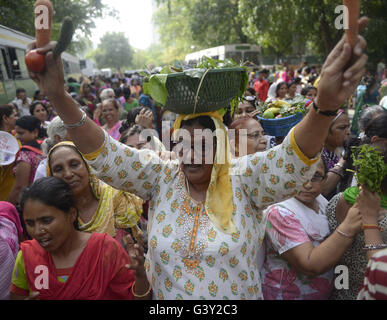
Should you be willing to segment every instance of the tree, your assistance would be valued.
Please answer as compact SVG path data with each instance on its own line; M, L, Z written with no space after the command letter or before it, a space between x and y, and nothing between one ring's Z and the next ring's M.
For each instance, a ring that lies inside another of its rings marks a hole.
M336 0L273 0L239 0L239 13L244 23L243 31L262 46L271 49L280 54L290 54L294 45L302 48L306 45L314 49L314 53L326 57L343 35L344 31L336 29L335 22L338 16L335 12L335 8L341 3ZM361 1L361 14L368 16L371 20L369 26L363 33L368 42L368 51L372 59L377 56L382 57L387 50L387 22L385 18L387 14L387 2L383 0Z
M130 45L128 40L123 32L108 32L100 39L100 43L97 48L95 54L95 59L99 68L116 68L119 72L122 67L127 67L131 65L133 57L133 51Z
M111 9L100 0L52 0L54 8L54 12L52 34L52 39L58 39L59 34L62 21L67 16L71 17L76 31L76 35L71 46L68 51L73 52L85 49L84 37L91 37L92 30L95 26L94 19L116 14L115 10ZM16 1L4 0L0 0L0 18L1 24L11 28L33 36L35 35L33 6L36 0L20 0Z
M167 63L176 59L184 59L186 54L191 51L191 46L195 45L192 37L192 33L188 22L188 18L192 13L191 4L192 6L192 1L188 0L159 0L159 7L153 18L158 30L160 37L160 41L166 52L168 51L172 55L167 58L168 61L162 60Z
M188 20L192 34L192 37L196 44L205 47L212 47L234 43L247 43L249 39L243 32L243 25L238 10L238 0L196 0L192 7L192 13L188 16Z

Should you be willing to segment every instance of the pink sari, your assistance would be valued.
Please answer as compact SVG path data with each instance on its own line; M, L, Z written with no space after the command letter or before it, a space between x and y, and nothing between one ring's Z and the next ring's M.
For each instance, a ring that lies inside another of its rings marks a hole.
M121 135L119 131L122 125L122 122L120 121L118 121L114 127L109 130L107 130L109 135L116 140L119 140Z
M0 300L4 300L9 298L9 290L11 283L13 267L14 267L15 261L19 248L18 238L23 232L19 216L15 207L11 203L1 201L0 204Z

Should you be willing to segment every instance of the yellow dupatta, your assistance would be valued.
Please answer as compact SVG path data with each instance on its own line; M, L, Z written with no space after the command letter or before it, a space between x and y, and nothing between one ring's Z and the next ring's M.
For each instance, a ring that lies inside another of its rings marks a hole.
M133 232L135 236L142 232L137 228L137 223L142 213L142 208L143 200L132 194L112 188L101 181L92 173L90 167L85 163L89 173L89 181L92 192L98 201L98 207L92 219L88 223L84 223L79 216L78 219L80 231L90 232L106 233L115 238L118 229L123 229L132 228ZM54 150L62 146L74 147L77 151L75 144L69 141L65 141L58 144L53 147L48 154L47 159L47 176L52 176L50 165L50 158ZM80 152L77 153L83 158Z
M234 207L233 200L233 192L231 178L229 171L231 167L230 159L231 157L230 150L230 146L226 129L223 123L222 115L217 111L213 112L185 115L180 115L175 122L174 127L174 138L178 137L178 132L181 127L182 122L202 116L208 116L214 121L216 128L217 146L215 159L211 175L211 180L206 195L205 207L208 216L217 228L228 234L231 234L237 232L232 217Z

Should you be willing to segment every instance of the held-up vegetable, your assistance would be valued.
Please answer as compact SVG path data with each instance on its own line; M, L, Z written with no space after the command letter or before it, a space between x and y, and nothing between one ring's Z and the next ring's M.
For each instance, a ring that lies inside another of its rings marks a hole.
M358 24L360 5L360 0L343 0L343 4L348 8L348 15L349 27L346 31L347 40L353 49L354 48L358 39L358 34L359 28Z
M54 56L54 59L56 59L67 49L71 42L74 33L74 29L72 21L69 17L66 17L63 22L62 24L61 31L56 47L55 47L53 52Z
M43 71L45 67L45 56L37 52L37 50L32 50L27 53L27 54L25 58L25 62L28 69L29 70L33 72L38 73Z
M35 19L35 27L36 43L36 47L39 48L46 46L50 41L52 25L53 11L53 6L49 0L37 0L34 5ZM42 72L45 67L45 57L39 53L35 50L31 50L33 51L28 52L25 58L25 62L28 69L33 72Z
M353 152L352 157L354 161L353 164L357 171L348 170L356 173L356 177L360 185L365 185L371 192L375 192L382 193L381 184L383 180L387 174L387 166L384 161L383 157L380 152L373 147L368 145L363 145L359 147L353 147Z
M53 13L53 6L50 0L36 0L34 7L35 17L36 21L35 22L35 26L36 44L37 48L41 48L45 46L50 42L51 36L52 25Z

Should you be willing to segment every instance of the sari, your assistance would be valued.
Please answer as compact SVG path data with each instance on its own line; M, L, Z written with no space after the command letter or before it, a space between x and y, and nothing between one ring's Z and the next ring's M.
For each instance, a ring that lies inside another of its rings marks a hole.
M133 295L131 289L134 283L135 278L132 270L128 270L125 265L130 263L129 256L121 246L116 241L106 234L99 234L95 233L91 235L86 246L76 261L73 267L69 269L61 269L56 269L52 256L42 248L36 240L26 241L21 244L21 252L14 269L11 290L12 293L18 294L22 291L26 292L40 292L38 300L133 300ZM57 275L66 270L68 277L64 282L59 280ZM27 284L27 289L23 284L21 283Z
M120 121L118 121L111 129L107 130L108 134L116 140L119 140L121 135L120 131L121 125L122 127L122 122Z
M0 300L8 299L9 293L9 288L11 284L12 272L19 247L18 238L22 233L23 231L18 213L16 209L12 204L5 202L0 202Z

